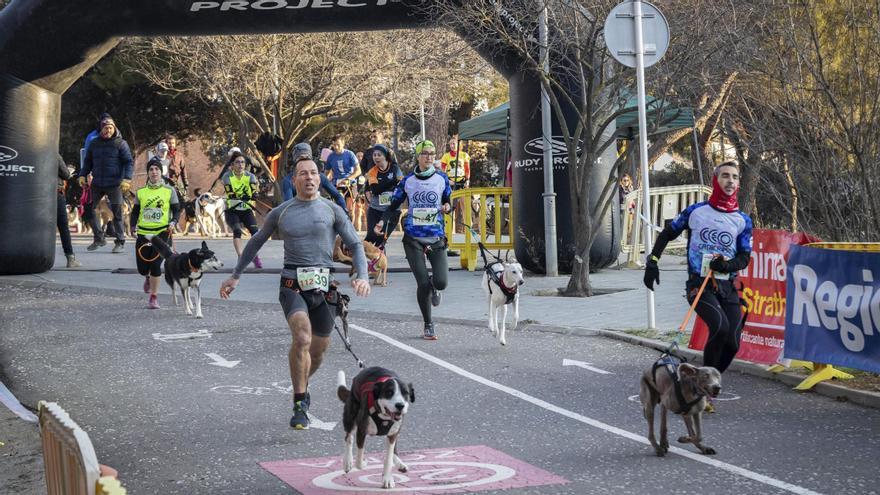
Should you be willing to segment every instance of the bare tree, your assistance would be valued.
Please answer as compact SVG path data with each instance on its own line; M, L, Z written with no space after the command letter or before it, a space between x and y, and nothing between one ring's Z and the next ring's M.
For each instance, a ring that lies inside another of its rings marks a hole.
M402 31L284 35L150 38L133 41L124 47L130 67L168 93L193 93L206 102L223 106L237 131L240 147L249 149L267 175L274 180L268 165L254 145L255 137L267 131L282 139L283 161L287 151L300 141L313 139L331 124L349 121L356 114L378 109L408 111L418 108L420 100L411 87L422 81L450 79L449 84L474 85L473 75L485 69L485 63L454 35L441 30ZM441 61L456 60L441 72L435 66ZM425 51L413 51L412 46L421 46Z
M595 177L597 162L605 151L615 144L614 125L617 118L630 110L624 108L628 97L635 93L634 72L614 62L605 47L603 33L605 18L617 0L547 0L500 2L493 0L477 0L456 5L441 3L433 8L444 25L455 26L485 53L520 61L520 69L537 76L550 95L551 104L566 143L571 222L575 236L571 277L564 293L571 296L589 296L593 294L589 278L589 253L599 231L596 227L616 201L617 179L632 147L618 157L608 177ZM680 81L719 44L704 43L695 35L681 38L675 43L686 55L660 62L652 87L662 102L649 115L652 126L662 125L666 97L675 87L684 88ZM713 120L728 96L737 71L726 68L703 76L700 123L714 128ZM547 47L551 65L549 73L542 69L535 21L544 2L548 9L552 34ZM703 1L691 0L685 2L667 2L668 15L675 19L687 19ZM654 153L658 155L680 138L682 134L657 141ZM709 26L709 18L701 20L705 36L718 36ZM594 181L599 181L599 194L594 194ZM575 119L566 120L566 113L572 111Z

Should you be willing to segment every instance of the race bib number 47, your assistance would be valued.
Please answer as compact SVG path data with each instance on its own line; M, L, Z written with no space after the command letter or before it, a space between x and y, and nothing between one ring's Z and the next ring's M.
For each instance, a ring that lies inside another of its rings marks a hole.
M308 268L297 268L297 281L301 291L316 290L320 290L326 292L329 290L330 272L328 268Z
M413 224L425 226L438 224L438 208L413 208L412 211Z

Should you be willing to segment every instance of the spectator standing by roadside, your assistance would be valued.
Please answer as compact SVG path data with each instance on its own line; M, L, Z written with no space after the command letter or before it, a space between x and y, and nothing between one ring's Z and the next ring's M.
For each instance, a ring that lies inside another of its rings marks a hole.
M168 156L170 160L166 176L168 183L178 191L180 198L185 198L188 187L188 180L182 151L177 148L177 138L172 134L168 134L165 139L168 149Z
M65 195L66 181L71 178L71 173L60 154L58 156L58 176L59 178L57 192L58 192L57 203L57 227L61 240L63 251L67 259L66 268L76 268L82 266L76 259L73 250L70 232L68 223L66 199Z
M112 253L120 253L124 252L125 235L123 226L122 211L123 195L130 190L133 170L133 161L130 149L126 141L122 139L113 119L108 113L100 122L100 135L90 142L86 150L83 166L78 178L81 187L86 187L87 178L91 173L90 200L86 207L94 238L93 242L86 250L93 251L107 244L94 211L94 207L104 196L108 197L113 215L113 224L116 240Z

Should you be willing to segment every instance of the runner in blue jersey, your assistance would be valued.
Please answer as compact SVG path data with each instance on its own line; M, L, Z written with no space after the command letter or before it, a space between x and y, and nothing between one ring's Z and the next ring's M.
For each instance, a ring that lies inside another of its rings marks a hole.
M649 289L653 290L653 283L659 284L658 261L668 242L675 239L686 229L690 231L687 251L689 276L686 287L688 301L692 303L708 271L712 271L716 280L708 284L696 307L696 312L709 327L709 337L704 350L704 364L723 372L729 367L739 348L741 330L744 322L740 299L733 282L737 272L748 266L752 249L752 220L748 215L740 211L737 199L740 179L737 161L727 161L715 168L713 179L713 191L709 200L690 205L673 220L660 234L646 264L644 282Z
M416 145L418 166L400 182L393 193L390 204L374 229L375 234L381 235L384 224L392 219L394 212L400 207L404 200L408 199L409 207L404 222L404 232L403 243L407 261L418 284L417 299L424 322L423 339L430 340L437 340L431 313L431 307L439 305L441 298L440 291L447 287L448 264L446 252L448 243L445 236L443 215L451 210L450 200L451 190L449 180L445 174L434 168L436 149L432 141L424 140ZM426 258L431 262L432 275L428 274Z

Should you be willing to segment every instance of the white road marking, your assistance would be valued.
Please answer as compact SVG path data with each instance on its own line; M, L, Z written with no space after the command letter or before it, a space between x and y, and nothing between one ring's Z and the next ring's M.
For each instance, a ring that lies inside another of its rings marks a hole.
M232 368L239 364L241 360L233 361L229 361L215 353L205 353L205 355L213 361L207 364L228 368Z
M206 338L211 338L210 331L203 329L193 333L168 334L154 333L151 335L155 340L159 340L165 342L180 340L184 340Z
M310 413L307 413L309 420L309 428L320 429L320 430L331 431L334 429L338 422L325 422L320 420Z
M594 367L589 363L573 360L567 359L563 359L562 366L574 366L589 370L601 374L613 374L611 372Z
M557 406L510 387L492 381L463 369L455 365L380 333L365 328L355 324L349 324L351 328L384 341L394 346L476 382L518 398L555 413L645 445L651 445L647 438ZM676 447L670 446L668 451L695 461L781 489L800 495L820 495L818 492L761 474L693 452Z

